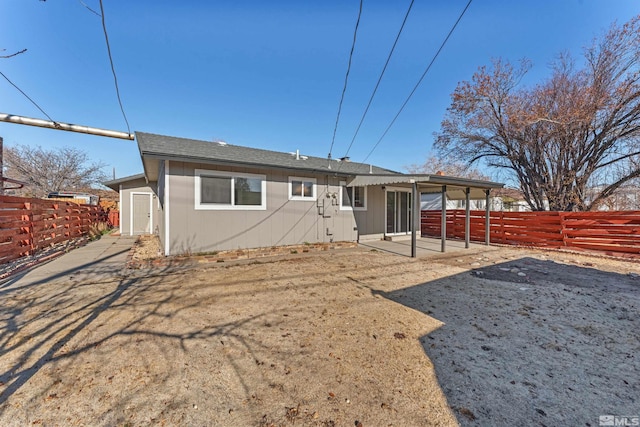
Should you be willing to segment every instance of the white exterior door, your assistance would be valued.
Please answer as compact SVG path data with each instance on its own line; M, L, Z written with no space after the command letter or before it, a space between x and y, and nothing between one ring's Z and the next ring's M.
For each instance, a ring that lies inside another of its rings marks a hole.
M152 195L149 193L132 193L131 198L131 235L151 234L152 222Z

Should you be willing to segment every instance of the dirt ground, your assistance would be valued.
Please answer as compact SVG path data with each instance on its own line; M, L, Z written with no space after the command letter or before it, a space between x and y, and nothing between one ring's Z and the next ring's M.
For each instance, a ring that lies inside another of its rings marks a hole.
M99 282L84 282L71 275L37 286L0 287L3 299L0 309L0 425L112 425L337 426L518 425L598 425L599 415L640 415L640 264L567 254L491 247L481 251L447 254L416 260L364 249L346 249L325 253L239 263L200 264L114 272ZM148 253L158 249L147 243Z

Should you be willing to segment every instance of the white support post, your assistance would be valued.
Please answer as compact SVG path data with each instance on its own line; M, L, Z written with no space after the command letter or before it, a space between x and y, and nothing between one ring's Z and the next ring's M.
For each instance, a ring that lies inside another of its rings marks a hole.
M411 220L412 224L411 237L411 258L417 258L417 229L419 228L420 220L420 205L418 189L418 185L415 181L412 185L412 216Z
M469 249L470 245L470 189L468 186L465 190L465 248Z
M446 247L446 217L447 195L447 189L446 185L442 185L442 194L441 217L441 252L445 253Z
M489 246L490 242L490 193L491 189L488 189L484 191L486 196L485 199L486 204L485 221L485 245Z

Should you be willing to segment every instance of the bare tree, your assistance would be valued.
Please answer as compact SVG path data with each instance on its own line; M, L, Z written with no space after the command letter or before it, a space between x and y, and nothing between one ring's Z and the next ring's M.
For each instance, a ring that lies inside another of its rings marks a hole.
M7 176L29 183L23 190L22 194L37 197L46 196L49 192L60 191L83 191L107 179L102 170L105 164L98 162L90 162L86 153L78 149L66 147L58 149L46 150L40 147L32 147L20 145L12 147L5 147L4 158Z
M494 60L491 68L481 67L470 81L461 82L452 95L452 103L436 137L436 148L441 156L448 155L470 164L482 158L489 165L509 171L518 182L525 198L532 210L545 210L545 199L551 210L590 210L597 207L624 185L640 176L640 15L621 27L613 25L607 33L585 50L585 67L577 69L569 54L561 54L553 64L551 78L532 88L519 88L520 80L531 67L526 59L516 66L506 61Z
M447 176L453 176L473 179L486 180L491 179L476 168L472 167L463 162L447 159L433 155L430 155L422 165L414 164L404 168L410 173L417 174L434 174L441 173Z

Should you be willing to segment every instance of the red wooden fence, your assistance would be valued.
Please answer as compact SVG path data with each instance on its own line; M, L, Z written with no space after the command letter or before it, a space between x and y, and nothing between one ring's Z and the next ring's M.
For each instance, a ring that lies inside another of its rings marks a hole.
M108 212L108 224L112 227L119 227L120 225L119 219L120 219L119 215L119 211L115 210L112 210Z
M101 223L106 225L108 220L105 212L100 206L80 205L70 202L55 200L37 199L6 196L0 196L0 264L5 263L23 256L31 255L50 245L87 235L92 227Z
M564 248L599 251L615 255L625 255L640 256L640 211L559 212L492 212L490 214L490 242L494 243L552 248ZM465 210L446 210L446 225L447 237L465 239ZM441 211L422 211L421 220L421 231L423 236L439 237L441 228ZM485 241L485 211L471 211L470 220L470 240L475 241Z

